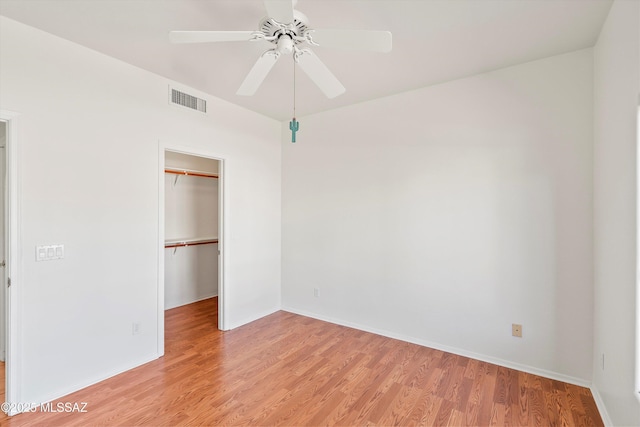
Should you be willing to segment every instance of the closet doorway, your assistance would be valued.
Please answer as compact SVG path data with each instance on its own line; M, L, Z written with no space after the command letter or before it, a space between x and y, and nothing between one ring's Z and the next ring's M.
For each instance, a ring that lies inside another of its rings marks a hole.
M0 283L6 283L5 273L6 268L5 251L6 246L5 231L5 208L6 204L5 199L6 160L7 127L6 122L0 120ZM6 286L2 286L0 290L0 362L6 362L6 339L8 334L6 317L7 315L7 291ZM2 377L5 377L3 372Z
M5 392L7 387L6 376L7 372L6 357L8 331L7 312L7 289L4 285L6 282L5 272L6 274L5 250L6 246L5 231L5 208L6 204L5 197L6 159L7 125L5 121L0 121L0 224L0 283L4 284L0 288L0 378L2 378L0 401L4 402L8 401L5 396Z
M223 329L223 271L222 264L223 225L223 161L217 158L166 148L163 151L161 189L162 208L161 217L161 229L163 252L161 259L163 280L160 316L164 320L164 311L170 309L210 298L218 298L218 329ZM162 353L164 353L164 321L162 321Z

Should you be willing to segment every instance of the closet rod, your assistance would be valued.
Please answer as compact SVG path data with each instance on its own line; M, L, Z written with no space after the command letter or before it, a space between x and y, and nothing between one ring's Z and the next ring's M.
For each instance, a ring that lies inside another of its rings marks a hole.
M213 178L217 179L220 176L218 174L203 172L185 170L171 169L165 169L165 173L169 173L179 175L194 176L198 177Z
M218 243L218 239L209 239L207 240L203 240L178 242L172 242L166 243L164 247L167 248L172 248L183 247L199 245L210 244Z

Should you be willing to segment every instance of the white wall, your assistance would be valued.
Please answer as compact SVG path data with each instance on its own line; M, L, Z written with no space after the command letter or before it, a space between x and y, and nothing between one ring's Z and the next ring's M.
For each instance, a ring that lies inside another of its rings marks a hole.
M610 420L616 425L640 425L640 403L634 396L636 328L636 292L637 286L636 267L637 161L636 117L640 90L640 55L640 3L633 1L616 1L613 5L594 49L594 282L595 290L594 355L593 372L594 388L604 404ZM605 354L604 369L601 361Z
M283 308L290 310L580 383L589 384L592 371L592 51L584 50L302 118L297 143L283 143ZM511 323L523 324L523 339L511 337ZM319 288L320 297L314 297L313 288ZM284 142L289 137L284 125Z
M186 176L171 174L165 174L164 184L165 190L165 239L169 241L194 239L215 238L219 237L218 228L218 180L213 178L207 178L195 176Z
M227 327L234 327L280 308L280 123L208 96L208 114L168 105L166 79L0 16L0 108L20 113L19 163L21 251L18 255L22 273L19 342L21 402L37 402L61 395L156 357L159 264L160 196L159 144L175 144L215 153L225 160L226 227L225 268ZM35 263L35 245L65 244L65 259ZM132 335L132 322L140 322L140 335Z
M218 267L217 263L218 255L218 244L208 244L164 249L165 267L164 294L165 310L202 300L218 296Z

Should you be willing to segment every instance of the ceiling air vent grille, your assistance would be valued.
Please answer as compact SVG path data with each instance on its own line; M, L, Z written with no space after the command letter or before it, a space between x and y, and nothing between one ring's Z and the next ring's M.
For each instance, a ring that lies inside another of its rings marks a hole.
M206 100L193 96L175 89L171 88L171 97L170 102L173 104L180 105L188 108L206 113Z

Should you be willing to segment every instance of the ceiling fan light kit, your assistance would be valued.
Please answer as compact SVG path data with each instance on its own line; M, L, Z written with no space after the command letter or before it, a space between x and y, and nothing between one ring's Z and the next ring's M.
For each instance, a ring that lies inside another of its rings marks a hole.
M193 43L247 41L267 41L274 46L260 56L238 89L237 95L246 96L254 95L277 61L283 55L292 54L295 65L296 63L329 99L334 98L344 93L346 89L320 59L308 48L298 47L305 43L309 45L345 49L363 50L375 52L390 52L392 47L392 34L386 31L352 30L320 30L310 29L305 15L294 9L295 0L263 0L268 16L259 23L259 31L170 31L170 42L175 43ZM300 128L295 116L290 124L292 135L292 142L295 142L295 132Z

